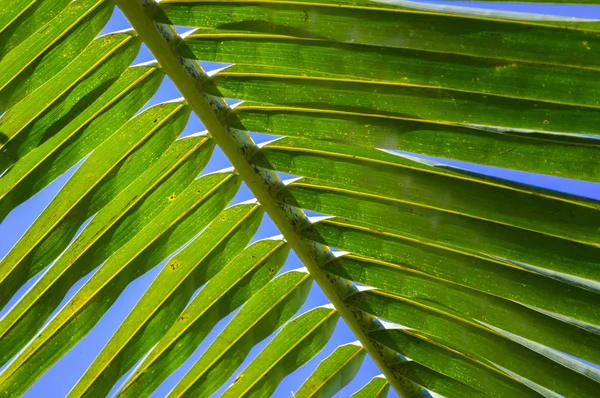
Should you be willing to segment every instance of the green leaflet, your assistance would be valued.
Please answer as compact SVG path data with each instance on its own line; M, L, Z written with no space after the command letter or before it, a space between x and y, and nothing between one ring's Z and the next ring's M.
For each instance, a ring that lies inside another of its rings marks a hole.
M373 378L364 386L359 390L353 394L352 394L351 398L382 398L386 397L389 390L389 384L383 375L381 375Z
M212 221L231 199L233 192L227 196L218 189L225 181L230 180L231 174L225 173L217 173L208 175L191 183L182 194L171 200L169 206L150 222L103 264L99 268L90 279L71 299L66 305L7 367L0 377L0 382L6 390L16 394L21 393L39 377L44 370L51 365L67 351L92 328L128 284L135 278L148 270L171 254Z
M321 351L330 338L337 323L339 316L333 307L326 306L313 309L297 317L285 325L282 329L242 373L237 377L235 382L223 393L223 397L266 396L270 396L275 390L283 378L300 367Z
M191 26L224 30L316 38L342 43L352 43L394 48L421 49L433 52L448 53L533 62L554 65L567 65L593 69L599 69L600 55L594 49L600 41L594 30L576 29L566 29L548 24L518 21L503 21L495 19L432 13L390 7L379 2L365 1L360 2L336 1L331 2L296 0L287 1L271 0L260 0L249 2L242 0L224 1L206 0L167 0L159 3L164 15L157 16L158 20L175 25Z
M9 110L2 118L0 124L4 137L1 148L7 149L7 153L3 153L3 158L16 161L39 144L53 135L53 124L63 118L69 119L99 95L105 86L118 77L134 59L142 42L131 34L122 33L104 36L95 40L72 62L66 68L54 73L53 77Z
M435 245L425 244L416 240L348 225L322 220L301 232L305 237L338 249L376 260L370 267L389 279L384 290L388 290L402 281L402 275L395 275L395 268L408 268L467 287L557 314L596 328L600 325L600 310L598 294L551 278L494 261L467 255Z
M394 334L394 349L411 358L414 362L465 385L475 389L486 396L502 398L507 397L541 397L536 392L498 370L459 352L453 350L414 331L407 329L397 329L398 333ZM413 375L411 379L417 382ZM425 385L429 388L433 386Z
M299 180L293 183L283 192L280 199L285 203L326 214L338 216L343 218L333 220L363 228L371 228L431 244L443 246L461 252L485 258L506 259L507 265L522 264L564 274L565 279L571 276L585 278L590 281L600 282L600 270L597 263L600 258L600 247L583 244L497 223L466 216L462 214L444 211L401 201L389 196L365 194L359 191L336 189L317 182ZM477 232L477 238L473 240L473 231ZM574 283L581 282L577 278Z
M349 143L353 145L401 150L426 155L531 172L592 181L600 181L600 169L598 151L598 141L569 136L529 133L491 131L455 125L361 113L285 107L269 104L246 102L235 108L228 122L234 127L251 131L283 136L300 137L313 140L324 140Z
M433 87L412 86L394 82L367 82L359 80L288 76L282 73L236 73L235 67L219 73L211 78L211 84L207 85L207 93L238 99L270 103L290 107L362 113L417 119L435 122L469 124L492 126L508 129L518 129L573 134L600 135L596 122L600 122L600 109L546 102L504 97L499 95L464 92Z
M496 181L482 181L471 176L461 176L444 169L380 151L323 141L315 142L300 139L284 138L263 146L262 151L251 158L252 162L260 166L291 174L315 179L332 187L394 198L401 201L462 214L472 217L496 222L597 246L600 242L600 235L596 226L600 223L600 212L597 204L586 204L572 201L573 199L559 193L517 185L512 186L505 182L501 185Z
M65 8L69 4L70 0L5 0L0 5L0 54L6 54L53 18Z
M49 80L68 65L94 38L98 34L109 19L113 9L113 2L102 0L80 0L75 2L71 2L63 11L3 57L0 63L0 113L5 110L17 101Z
M224 73L268 75L279 74L300 77L305 76L341 79L386 82L398 82L402 84L442 88L448 90L493 94L506 97L546 101L558 103L596 107L600 106L596 80L597 71L586 69L546 65L502 59L445 54L419 50L412 50L344 43L320 39L279 35L235 33L222 28L213 30L200 30L186 37L185 44L180 46L178 53L185 57L236 65Z
M109 394L112 385L148 351L158 342L176 320L196 289L220 272L223 265L227 263L246 246L259 226L263 213L258 204L246 204L231 207L222 211L208 227L188 246L167 263L142 298L136 307L102 351L74 388L70 392L70 396L75 397L86 395L92 397Z
M167 376L184 362L217 322L236 308L243 304L272 279L283 265L289 252L289 247L281 240L263 240L255 243L238 254L219 273L209 280L189 306L184 309L175 323L167 322L170 327L167 331L159 336L160 340L158 344L140 364L121 390L122 395L150 394ZM189 287L181 287L189 291ZM184 306L188 301L183 301Z
M329 356L320 363L316 369L294 395L296 398L309 397L331 397L345 387L348 383L352 381L359 369L366 353L358 342L340 346Z
M439 393L448 398L477 397L483 398L489 396L453 379L436 372L413 361L408 361L395 366L395 371L420 385L425 387L429 390Z
M402 312L402 325L415 330L421 335L434 343L438 343L501 371L508 370L543 387L562 395L577 397L589 397L598 387L597 381L587 377L540 354L534 352L523 346L473 323L440 312L429 307L407 300L397 300L397 309ZM395 336L403 332L390 328L373 331L370 335L381 343L396 350ZM414 380L419 384L426 385Z
M400 322L395 310L397 296L415 301L435 308L442 312L475 322L483 322L505 330L511 333L570 354L594 363L600 362L600 335L564 322L508 300L436 278L410 269L348 255L337 259L326 265L327 271L368 286L384 289L386 291L365 291L348 298L349 303L366 308L384 318ZM405 354L409 357L415 359L411 355Z
M169 103L150 108L125 124L94 150L95 151L72 177L60 193L36 220L29 230L19 241L2 261L0 272L0 282L3 304L15 292L19 285L33 276L51 262L67 245L81 223L96 212L124 189L175 140L186 124L191 109L180 103ZM129 163L122 162L129 157ZM68 217L71 213L74 218Z
M116 252L129 241L169 205L170 197L179 195L190 183L194 177L205 165L212 151L212 143L204 139L186 139L176 142L163 156L135 181L120 195L97 214L88 226L54 263L51 267L11 310L0 323L3 338L0 342L3 363L27 342L27 337L34 333L61 301L71 286ZM235 183L230 185L229 191L236 189Z
M158 88L164 75L163 71L153 66L138 66L126 70L117 81L113 84L95 101L75 117L66 125L60 124L58 132L25 155L4 174L0 180L0 219L15 207L36 193L92 151L121 127L139 110L140 104L146 103Z
M312 282L310 275L306 270L301 269L288 272L274 279L256 294L251 297L179 383L171 392L170 395L192 394L202 396L209 396L221 386L234 372L243 361L253 346L265 338L295 314L305 301L310 289ZM140 396L134 394L130 389L128 396Z

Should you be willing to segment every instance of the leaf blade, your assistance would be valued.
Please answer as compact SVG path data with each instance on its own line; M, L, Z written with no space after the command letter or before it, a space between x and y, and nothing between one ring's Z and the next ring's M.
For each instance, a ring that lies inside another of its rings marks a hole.
M165 210L116 253L94 274L90 280L46 326L41 332L14 361L12 361L0 376L2 383L13 391L21 391L38 377L45 366L57 359L60 354L70 348L75 342L75 337L80 338L95 324L129 282L139 273L147 271L151 266L162 260L187 241L204 226L208 224L230 199L216 194L221 192L215 190L224 179L218 175L207 175L208 178L200 179L188 186L185 192L172 202L170 207ZM58 344L47 344L51 341Z
M283 274L266 285L260 292L253 296L225 328L202 356L172 391L170 395L177 395L181 391L193 391L203 396L208 396L219 388L241 363L252 347L266 337L280 325L296 313L307 297L311 284L310 274L302 270L295 270Z
M254 394L265 395L272 394L282 379L288 374L309 360L323 348L332 334L338 319L335 309L320 307L309 311L295 318L285 325L282 329L245 370L241 373L233 384L223 393L223 397L241 397Z
M359 369L366 353L362 348L359 342L339 346L331 355L324 359L294 395L296 397L331 397L353 380Z
M235 254L241 251L251 238L258 227L262 214L258 205L237 205L224 210L216 218L192 243L168 262L144 295L136 307L71 391L69 396L95 396L108 394L110 387L152 347L158 342L163 334L176 319L195 290L208 280L212 279L220 272L224 261L230 261ZM167 300L178 293L183 293L171 309Z
M352 394L351 398L375 398L386 397L389 390L389 384L385 378L381 376L377 376L372 379L358 391Z

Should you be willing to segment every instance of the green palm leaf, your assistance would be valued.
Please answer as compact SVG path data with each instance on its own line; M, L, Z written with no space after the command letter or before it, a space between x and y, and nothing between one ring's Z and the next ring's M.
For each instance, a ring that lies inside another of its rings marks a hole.
M385 397L390 386L402 397L478 397L595 396L600 383L600 253L600 202L592 195L561 192L559 184L542 188L491 176L480 165L600 183L599 122L600 27L597 22L388 0L144 0L7 0L0 7L0 220L8 220L47 186L77 164L71 178L0 262L0 384L7 395L21 395L98 324L130 283L159 264L158 275L71 390L69 396L148 396L172 382L171 396L210 396L218 391L229 397L274 395L282 381L306 364L311 374L294 388L296 397L335 396L352 383L353 397ZM339 317L359 342L339 345L318 364L315 358L331 339ZM166 76L184 98L143 109ZM134 29L99 36L116 6ZM210 164L217 146L234 168L198 176ZM282 235L253 243L265 213ZM314 280L331 304L303 308ZM383 375L359 381L364 356L369 355ZM193 110L208 132L182 136ZM292 249L306 268L279 273ZM157 61L130 66L144 43ZM232 64L208 76L197 60ZM236 204L242 181L257 200ZM249 132L273 135L273 140L257 146ZM179 37L173 26L186 26L194 29ZM68 293L85 276L90 278L73 294ZM231 386L223 385L247 362ZM298 177L282 183L280 172ZM231 108L225 98L245 101ZM326 216L308 218L304 210Z
M295 270L283 274L269 283L255 295L250 298L245 305L236 315L199 359L171 393L176 396L184 392L208 396L220 387L242 362L252 347L266 337L295 314L306 299L312 282L309 274L303 270Z
M255 395L270 395L285 376L306 362L319 352L328 341L339 318L334 309L321 307L303 314L286 324L273 340L269 343L255 359L237 378L233 385L224 392L223 397L239 397Z
M4 260L6 265L3 269L2 282L12 275L18 275L21 269L29 271L30 277L36 274L66 247L79 225L93 214L119 192L119 185L126 188L153 159L156 155L165 150L170 143L179 135L190 112L183 104L168 104L150 109L128 123L95 152L81 169L75 174L63 193L68 199L58 198L53 201L24 237L15 246ZM146 141L136 155L126 167L119 167L129 154ZM78 213L80 220L74 220L67 216ZM10 297L11 291L6 291L6 298ZM104 188L95 186L105 182ZM64 233L51 234L57 230ZM19 282L24 282L20 277Z
M32 334L55 308L73 283L91 271L107 257L112 255L139 232L170 203L164 199L181 189L181 184L189 183L189 172L202 158L198 159L198 149L207 149L205 145L174 145L176 150L167 151L167 155L138 179L113 202L97 214L89 226L56 261L35 286L12 308L11 312L1 322L1 327L7 343L12 340L7 336L13 335L17 341L23 341L23 335ZM180 166L178 171L166 181L161 189L152 191L152 184L160 183L164 175L156 179L157 171L164 171L165 161L171 166ZM3 346L3 361L6 361L20 345L18 344ZM182 157L186 161L182 167L173 162L173 155ZM10 276L13 280L22 276L17 272ZM187 140L183 144L194 144L193 140ZM135 203L146 199L143 204ZM53 241L56 246L62 243ZM190 151L182 153L181 149ZM23 330L16 326L22 325ZM180 186L173 187L174 183ZM174 190L165 191L170 188Z
M263 240L252 245L236 256L213 278L207 284L180 315L179 319L161 336L157 345L135 370L121 392L125 395L130 395L150 392L188 357L206 336L218 321L251 298L255 294L275 275L282 266L290 249L280 240Z
M209 223L225 205L228 200L215 189L228 176L211 175L192 184L166 208L109 258L67 304L66 309L51 319L48 323L17 358L17 360L10 363L2 374L2 384L8 387L14 384L17 394L43 370L41 364L48 364L58 353L66 351L94 325L132 279L148 270L193 237L197 227L201 228ZM34 322L39 322L39 318L35 317ZM30 312L30 318L36 316Z
M156 91L162 79L163 74L161 70L153 66L136 66L128 69L96 100L74 118L65 127L59 124L50 116L50 124L40 126L38 138L46 136L46 140L18 159L6 172L1 181L2 198L0 202L0 214L2 218L18 205L36 193L88 154L121 127L139 108L139 103L145 103ZM5 159L8 164L14 163L14 159L7 155Z
M385 378L380 376L375 377L365 385L358 391L352 395L352 398L374 398L385 397L389 389L389 384Z
M52 2L47 0L43 1L31 0L22 1L18 0L9 0L2 3L2 8L0 8L0 18L2 28L0 30L0 42L4 53L9 51L30 35L57 15L68 5L69 0L61 0Z
M349 383L354 378L360 367L365 355L365 352L359 343L351 343L339 347L328 357L321 362L317 368L294 395L297 397L331 397Z
M0 105L1 112L48 80L72 61L88 44L99 33L110 17L113 7L110 2L101 0L85 0L70 3L63 11L33 33L27 37L0 60L0 91L2 98ZM46 13L45 7L39 7L34 13L41 14ZM41 15L44 20L47 15ZM25 21L19 21L19 25Z
M238 205L225 210L186 248L172 259L168 261L148 292L136 308L144 312L155 311L155 317L145 320L136 313L129 317L130 322L124 323L120 335L113 337L114 344L106 347L77 386L71 392L71 396L90 395L106 395L110 388L126 370L130 368L155 344L177 318L194 291L205 282L220 272L221 267L247 244L258 227L262 215L257 205ZM165 302L169 297L167 293L170 289L181 292L175 301ZM173 309L169 308L169 304L174 305ZM108 368L113 372L105 372ZM120 365L113 365L114 361Z

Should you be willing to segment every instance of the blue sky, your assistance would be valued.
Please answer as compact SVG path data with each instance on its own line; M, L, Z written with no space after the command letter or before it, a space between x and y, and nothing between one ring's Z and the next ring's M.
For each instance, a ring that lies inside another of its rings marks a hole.
M92 331L64 357L57 363L27 392L26 397L64 397L112 335L160 270L161 264L132 282ZM66 182L78 166L74 166L70 171L55 181L33 198L15 209L0 225L0 259L4 256ZM498 177L544 187L549 187L573 194L600 200L600 184L596 184L487 167L475 166L460 162L446 162L458 166ZM338 346L355 340L346 325L340 321L333 337L323 351L294 374L283 381L274 396L289 397L296 390L321 361ZM480 3L478 7L492 7L496 9L530 12L539 12L573 17L600 18L600 7L580 6ZM155 392L154 396L163 398L166 394L213 340L231 317L226 317L213 331L190 359ZM374 376L380 373L368 357L354 381L339 393L339 397L346 397L357 390ZM181 96L167 77L157 93L146 107ZM300 313L328 302L318 286L314 285L309 298ZM229 163L218 148L203 174L228 167ZM117 9L103 33L129 28L129 25ZM279 234L272 223L266 216L254 240L260 239ZM266 344L272 336L255 347L246 361L225 385L229 385L237 375ZM201 124L193 114L183 134L188 134L204 130ZM303 266L292 252L282 272ZM244 186L232 203L237 203L252 198L248 189ZM134 64L154 59L144 46ZM0 313L1 317L28 286L26 285ZM259 142L274 138L255 134L254 139ZM65 301L86 281L85 277L71 291ZM214 68L216 64L203 64L207 70ZM452 2L458 5L468 5L468 2ZM179 32L185 32L187 28L178 28ZM35 277L28 285L35 282Z

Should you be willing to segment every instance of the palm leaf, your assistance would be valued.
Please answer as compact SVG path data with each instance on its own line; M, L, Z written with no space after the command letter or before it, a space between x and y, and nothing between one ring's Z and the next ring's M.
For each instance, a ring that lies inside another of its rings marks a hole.
M596 22L383 0L212 0L114 1L134 29L97 37L115 8L109 0L8 0L0 6L0 221L80 162L67 183L0 263L0 303L5 308L0 323L0 384L8 395L20 395L90 332L131 282L160 264L156 278L71 391L69 396L149 396L175 373L182 373L168 396L209 396L220 390L225 396L272 395L286 377L307 363L315 371L297 387L295 397L333 396L355 379L365 355L369 355L384 375L362 382L352 397L384 397L391 387L405 397L448 396L593 396L600 386L600 295L600 201L560 190L558 185L538 187L487 175L481 165L600 183L598 72L600 68L600 28ZM331 339L339 316L359 342L338 347L317 365L313 359ZM184 98L142 109L167 75ZM235 169L200 175L217 145ZM265 212L283 236L250 244ZM332 305L302 310L314 280ZM194 111L209 132L179 138ZM278 274L291 248L306 268ZM228 206L243 181L257 200ZM130 66L144 42L158 62ZM233 64L208 76L197 60ZM249 132L269 134L275 139L257 146ZM172 27L176 25L194 28L182 38ZM86 274L90 278L72 296L68 293ZM280 172L300 177L281 183ZM225 97L245 101L230 108ZM328 216L307 219L304 210ZM230 386L223 384L247 363ZM230 315L226 327L216 325Z
M360 367L365 355L365 352L359 343L351 343L339 347L328 357L321 362L317 368L294 395L297 397L331 397L349 383L354 378Z
M299 316L288 323L282 329L245 370L239 375L234 384L224 392L223 397L240 397L250 395L271 395L279 383L287 374L296 369L317 354L328 341L339 318L334 309L321 307L314 309Z
M379 377L375 377L371 380L358 391L352 395L352 398L374 398L385 397L389 389L389 384L385 378L386 377L377 376Z
M48 363L59 352L64 352L80 338L99 320L102 314L118 296L129 282L139 275L147 271L193 237L197 227L202 228L210 223L227 202L227 198L214 190L226 176L211 175L207 177L213 184L200 180L192 184L162 212L150 222L103 264L87 283L75 295L68 303L65 310L54 316L17 358L9 364L2 374L2 385L15 385L17 391L25 386L26 380L32 380L43 371L42 364ZM39 317L35 317L34 322L39 322ZM30 313L30 318L36 313ZM11 331L16 331L14 326Z
M305 301L311 286L312 281L309 274L303 270L295 270L283 274L266 285L262 289L249 299L245 305L228 324L176 387L171 395L178 395L184 392L188 394L192 393L204 396L209 396L220 387L242 362L252 347L263 339L294 315ZM130 392L138 388L134 386Z
M20 35L16 33L15 42L10 39L8 47L15 46L0 60L0 91L2 98L0 105L0 112L4 112L7 108L46 81L57 72L71 63L88 44L99 33L110 17L113 7L110 2L99 0L83 0L85 1L72 2L53 18L47 22L47 8L40 6L34 14L42 14L42 21L46 22L33 33ZM13 21L16 28L27 21ZM15 32L3 32L3 38L9 36ZM27 6L26 2L21 2L16 8Z
M156 66L137 66L128 69L97 99L91 98L93 102L85 109L76 109L80 113L64 127L50 115L50 123L40 125L37 136L41 140L48 130L56 132L49 135L38 146L21 156L12 157L8 154L5 158L7 164L11 164L18 157L15 164L6 171L1 181L2 197L2 205L0 214L2 218L18 205L32 196L83 158L121 127L138 109L138 104L146 102L156 91L164 73Z
M151 287L136 308L147 313L153 310L155 317L145 320L135 312L129 318L130 322L124 323L119 334L113 337L113 344L106 347L79 383L71 392L72 397L85 394L104 395L108 393L110 388L126 370L132 367L159 339L177 318L196 289L219 272L224 262L230 259L244 247L252 237L257 228L262 216L257 205L238 205L224 210L191 244L167 263ZM165 293L170 289L179 294L176 300L168 300L170 295ZM114 366L112 362L120 362L119 366ZM113 371L106 373L105 368ZM169 303L175 308L168 308Z

